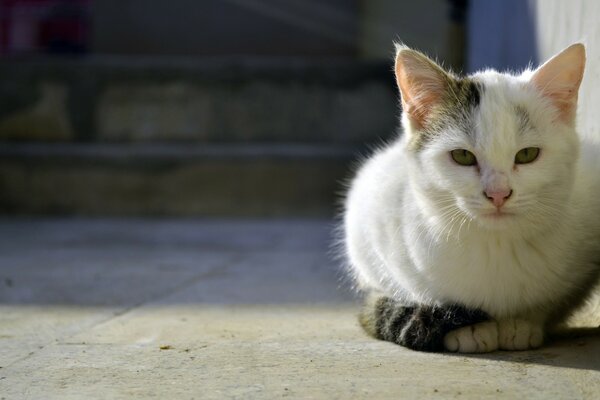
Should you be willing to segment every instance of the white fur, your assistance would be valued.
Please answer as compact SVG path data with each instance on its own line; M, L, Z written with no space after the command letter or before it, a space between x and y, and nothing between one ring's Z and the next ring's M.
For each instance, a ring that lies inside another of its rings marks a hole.
M444 341L445 348L450 351L465 353L480 353L493 351L499 349L498 341L499 337L498 332L498 325L496 321L488 321L469 326L460 328L451 332L445 336Z
M518 76L487 71L473 75L485 85L471 135L450 126L418 152L410 149L411 124L405 112L402 122L405 134L370 158L359 171L348 192L344 224L346 249L353 275L360 288L377 290L399 299L428 304L453 302L484 310L497 320L511 324L517 319L529 320L535 326L524 329L530 347L539 346L538 331L557 306L596 275L600 258L600 150L597 144L580 140L572 124L558 120L558 110L529 82L533 72L527 71ZM515 191L503 209L515 215L499 218L483 216L496 210L481 193L488 185L508 185ZM477 156L480 168L457 165L448 153L457 148L468 149ZM515 153L526 147L540 147L540 157L531 164L514 165ZM524 108L530 117L532 129L520 133L516 105ZM522 349L522 343L500 343L501 348ZM476 340L462 345L477 351ZM536 332L531 344L527 332Z

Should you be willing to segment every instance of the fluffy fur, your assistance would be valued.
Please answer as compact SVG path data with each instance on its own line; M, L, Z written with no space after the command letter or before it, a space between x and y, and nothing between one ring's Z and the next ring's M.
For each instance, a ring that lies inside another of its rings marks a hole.
M351 274L359 288L406 305L440 306L457 304L472 310L480 310L492 317L488 322L471 321L470 326L445 333L444 343L447 350L468 352L500 349L524 349L541 346L546 329L565 319L588 294L598 278L600 257L600 150L594 142L580 138L575 129L575 114L578 88L583 74L585 52L582 44L575 44L536 70L514 75L489 70L461 78L446 72L422 54L398 45L395 70L404 110L402 117L403 135L363 163L352 183L346 199L344 221L345 247ZM477 156L477 166L458 165L449 155L453 149L467 149ZM515 164L515 153L528 146L541 148L539 158L528 164ZM513 191L500 211L484 193L498 187Z

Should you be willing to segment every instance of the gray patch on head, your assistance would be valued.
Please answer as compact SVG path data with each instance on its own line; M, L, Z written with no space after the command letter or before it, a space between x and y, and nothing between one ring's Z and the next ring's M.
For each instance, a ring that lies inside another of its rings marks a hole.
M461 78L455 78L448 75L447 85L448 89L443 100L431 113L426 127L419 132L413 139L410 144L411 149L417 151L423 148L436 137L440 135L449 126L455 126L462 130L468 135L472 134L473 130L472 124L474 111L479 107L482 93L485 90L483 84L469 77Z
M533 129L533 125L531 119L527 110L523 106L517 105L515 108L515 113L517 117L518 131L521 135L528 131Z
M471 109L480 105L481 93L483 90L483 85L480 83L470 78L462 78L454 81L450 91L452 93L451 102L454 107L466 109Z

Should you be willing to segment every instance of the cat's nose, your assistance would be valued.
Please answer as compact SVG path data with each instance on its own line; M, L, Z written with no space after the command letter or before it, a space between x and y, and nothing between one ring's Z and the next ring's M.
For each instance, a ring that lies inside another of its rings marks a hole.
M484 196L493 203L495 207L499 208L503 206L506 201L511 197L513 191L510 189L503 190L484 190Z

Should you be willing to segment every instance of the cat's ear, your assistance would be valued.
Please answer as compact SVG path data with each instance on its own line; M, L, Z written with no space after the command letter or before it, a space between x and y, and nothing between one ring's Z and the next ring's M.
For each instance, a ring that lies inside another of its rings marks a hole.
M417 128L421 128L425 126L432 110L437 105L441 103L448 89L450 77L442 68L426 56L419 52L397 44L396 48L395 71L397 84L400 91L403 110L408 116L410 120Z
M580 43L572 45L553 57L541 66L532 74L531 81L534 85L545 97L549 99L559 112L559 119L565 122L572 122L576 112L578 92L583 76L586 58L585 47Z

